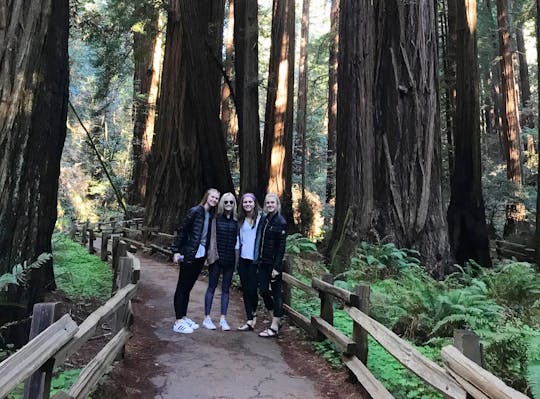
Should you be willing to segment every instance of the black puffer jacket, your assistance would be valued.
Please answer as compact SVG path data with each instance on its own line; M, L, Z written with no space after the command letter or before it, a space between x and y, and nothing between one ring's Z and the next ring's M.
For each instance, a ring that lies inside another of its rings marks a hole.
M171 247L172 253L181 253L184 257L184 262L194 260L200 243L205 217L205 210L202 205L198 205L188 210L188 211L182 222L176 230L177 235ZM206 246L208 248L211 232L211 225L212 215L210 215Z
M285 251L286 235L287 227L285 219L279 212L273 215L266 215L260 222L261 226L258 263L272 264L274 269L282 273L282 262Z
M232 218L228 218L222 214L216 216L216 237L219 260L223 265L234 265L235 261L235 247L237 239L238 225L237 221Z

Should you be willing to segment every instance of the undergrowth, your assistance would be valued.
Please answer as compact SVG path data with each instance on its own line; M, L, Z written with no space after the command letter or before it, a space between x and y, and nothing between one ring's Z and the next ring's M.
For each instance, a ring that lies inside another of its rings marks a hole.
M89 254L87 249L71 240L67 236L59 234L55 234L52 241L53 245L54 269L57 286L63 292L70 297L79 298L94 298L103 300L107 300L111 295L111 288L112 274L110 266L99 258L94 255Z

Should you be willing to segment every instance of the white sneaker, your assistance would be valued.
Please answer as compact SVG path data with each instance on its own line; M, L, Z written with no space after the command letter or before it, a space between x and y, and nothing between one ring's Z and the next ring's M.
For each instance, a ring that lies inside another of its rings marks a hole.
M223 331L230 331L230 327L227 322L226 319L220 319L220 321L219 323L222 330Z
M178 320L174 323L173 330L174 332L178 333L189 334L194 332L194 330L186 323L184 319L180 319L182 320Z
M205 328L209 330L216 330L216 326L215 325L212 321L210 317L206 317L203 321L203 323L202 323Z
M191 319L186 317L186 318L183 319L188 326L194 330L199 329L200 326L192 320Z

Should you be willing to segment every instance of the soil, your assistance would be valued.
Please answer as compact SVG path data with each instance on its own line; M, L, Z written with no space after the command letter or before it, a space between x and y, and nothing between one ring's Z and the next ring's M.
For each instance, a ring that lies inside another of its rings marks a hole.
M214 334L224 334L232 338L236 346L239 340L248 341L233 349L241 355L252 353L251 340L260 346L261 339L252 333L246 340L246 333L197 331L188 338L170 332L170 323L173 319L170 288L176 284L170 281L177 273L172 264L142 255L143 278L151 279L151 283L141 284L133 304L135 322L131 328L133 335L126 347L126 357L115 365L109 375L105 377L92 395L92 399L137 398L177 398L184 397L215 398L212 390L204 391L204 378L213 373L213 369L208 369L209 364L195 365L196 359L190 362L199 370L199 375L185 376L185 367L180 367L174 359L187 359L191 354L188 349L191 344L201 346L194 349L195 357L211 348L216 354L232 345L230 340L221 347ZM278 343L276 355L285 360L283 370L272 370L270 376L260 375L260 370L250 369L257 394L252 396L300 398L327 398L344 399L364 397L361 387L351 382L348 371L334 369L314 351L312 346L300 330L285 323L277 340L266 340L263 344L272 346L274 341ZM108 327L105 323L92 339L76 354L67 361L68 368L82 367L91 360L110 338ZM61 294L56 294L56 300L63 302L74 319L79 325L100 303L74 303ZM230 322L232 329L242 320L241 294L234 289L231 293ZM193 392L174 393L177 388L171 387L171 379L183 380L198 385ZM263 373L276 362L271 360L270 366L258 357L246 367L263 368ZM277 384L284 387L286 395L273 396L264 393ZM205 281L199 281L191 298L202 298L206 285ZM219 298L217 291L213 309L218 308ZM296 388L295 383L308 384L305 388ZM240 364L249 362L242 358L236 361ZM243 387L242 396L251 388ZM281 372L285 373L283 377L275 377ZM235 395L218 397L244 397ZM264 349L267 356L271 349ZM197 309L202 315L203 307ZM230 360L230 352L227 357L224 361ZM160 268L147 271L155 266ZM215 359L207 362L215 364ZM285 378L283 382L275 378Z

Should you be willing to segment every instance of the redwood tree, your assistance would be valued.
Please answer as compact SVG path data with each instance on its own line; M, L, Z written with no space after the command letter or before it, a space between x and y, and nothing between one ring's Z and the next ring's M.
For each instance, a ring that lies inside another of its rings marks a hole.
M457 14L456 69L456 112L454 121L455 159L448 218L450 241L457 263L462 264L471 258L483 266L490 266L489 244L485 216L481 179L480 120L478 56L476 27L477 23L477 7L476 0L457 0L456 5Z
M338 75L338 60L339 38L339 31L338 26L339 16L340 0L332 0L331 5L330 26L329 49L329 83L328 106L327 151L327 168L326 191L326 203L329 203L335 196L335 178L336 158L335 154L336 150L337 114Z
M305 201L305 188L306 158L307 149L306 146L307 108L308 80L308 55L309 33L309 0L303 0L301 23L301 31L298 82L298 96L296 130L300 145L301 167L301 185L302 201Z
M43 252L51 252L51 238L57 215L57 197L60 160L65 137L68 94L68 53L69 5L67 0L47 1L28 1L16 0L0 3L0 99L0 215L0 275L10 270L15 264L27 259L33 259ZM52 263L32 272L30 305L41 297L44 290L54 288L54 279Z
M168 15L168 21L160 100L160 112L158 118L156 135L152 148L150 189L147 197L146 224L169 231L173 230L184 211L198 202L205 189L213 186L222 192L233 191L233 187L226 155L224 138L219 118L219 71L213 51L216 47L210 44L218 40L212 36L222 32L215 28L215 14L208 12L216 3L211 0L175 0L171 5Z
M412 248L419 251L427 268L435 274L441 275L450 256L445 216L442 209L437 77L437 47L434 3L428 0L414 2L395 0L380 3L367 0L342 0L340 14L340 29L337 158L336 187L336 210L331 251L333 268L337 271L344 266L355 244L364 239L374 238L393 242L399 247Z
M147 9L144 30L133 32L134 76L134 94L133 117L134 124L133 133L132 156L133 161L132 168L132 179L129 194L129 203L134 204L143 204L145 196L148 173L148 166L147 159L151 151L156 115L156 105L161 72L162 50L162 23L159 10L155 7Z
M258 10L256 1L248 0L234 0L234 15L235 23L234 30L236 103L238 119L239 158L240 168L240 193L254 192L261 202L265 187L265 183L261 175L262 163L259 120L258 97Z
M263 158L265 177L264 181L267 182L267 191L276 193L282 199L282 211L290 226L294 225L292 210L292 153L294 77L294 19L295 0L273 0L271 43L266 106L263 151Z

